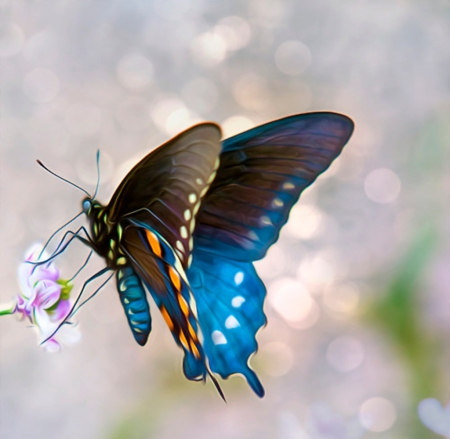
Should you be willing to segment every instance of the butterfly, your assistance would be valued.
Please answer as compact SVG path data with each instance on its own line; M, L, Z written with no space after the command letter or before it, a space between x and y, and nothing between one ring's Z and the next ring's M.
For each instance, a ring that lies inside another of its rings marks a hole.
M179 347L184 351L183 370L188 380L205 380L209 375L223 397L215 375L225 379L234 374L242 374L258 397L264 396L263 386L249 364L249 357L257 351L256 333L267 322L263 309L266 290L253 265L254 261L263 258L269 247L277 241L282 226L287 222L290 210L301 194L331 163L340 153L352 134L354 125L351 119L343 115L329 112L317 112L286 117L254 128L225 140L221 140L221 128L213 123L201 123L186 130L148 154L123 179L107 205L102 205L93 197L87 196L81 203L90 225L89 239L83 241L104 258L108 269L114 271L119 297L132 333L138 345L145 345L151 331L151 316L146 290L150 293Z

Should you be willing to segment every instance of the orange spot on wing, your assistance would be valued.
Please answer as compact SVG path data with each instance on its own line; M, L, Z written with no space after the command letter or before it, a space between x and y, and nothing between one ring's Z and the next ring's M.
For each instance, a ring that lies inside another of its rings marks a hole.
M193 353L196 358L201 358L200 353L197 347L193 341L191 339L190 344L191 352Z
M173 267L169 265L168 267L169 275L171 281L177 291L180 291L181 287L181 282L178 274Z
M161 247L158 239L155 234L148 230L145 230L148 242L154 254L159 257L162 257Z
M183 332L181 331L180 330L179 337L179 338L181 342L186 349L189 349L189 346L186 338Z
M187 317L190 315L190 310L188 305L186 301L182 295L181 294L177 294L177 299L181 309L184 315Z
M164 306L161 306L160 309L162 315L166 323L171 331L175 330L174 329L174 325L173 322L166 309Z
M193 340L197 341L198 339L197 335L194 329L190 323L189 321L188 324L188 329L190 334L193 339Z

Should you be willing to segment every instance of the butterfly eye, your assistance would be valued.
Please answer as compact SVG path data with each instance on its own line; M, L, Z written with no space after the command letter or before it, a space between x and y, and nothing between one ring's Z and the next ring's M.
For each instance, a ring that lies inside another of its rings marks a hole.
M91 208L92 204L90 200L89 199L85 199L82 204L83 212L87 214L88 214Z

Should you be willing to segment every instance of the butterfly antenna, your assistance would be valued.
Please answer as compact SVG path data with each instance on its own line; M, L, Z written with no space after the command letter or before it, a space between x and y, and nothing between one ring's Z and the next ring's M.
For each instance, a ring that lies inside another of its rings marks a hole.
M92 198L88 192L79 186L72 182L60 176L48 168L39 160L37 160L37 163L44 169L48 172L56 177L61 180L77 188L83 192L90 198Z
M100 150L97 150L96 157L97 175L97 182L94 195L93 195L92 199L95 199L97 195L99 187L100 181Z

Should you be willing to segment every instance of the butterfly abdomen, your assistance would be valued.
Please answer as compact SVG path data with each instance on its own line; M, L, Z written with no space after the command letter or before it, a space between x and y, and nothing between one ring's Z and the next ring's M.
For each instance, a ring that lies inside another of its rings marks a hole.
M116 275L117 287L119 294L129 325L138 344L145 345L151 330L151 322L150 311L144 288L139 278L135 272L131 267L124 267L116 270Z

